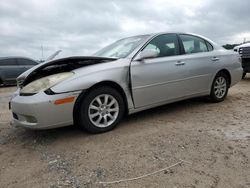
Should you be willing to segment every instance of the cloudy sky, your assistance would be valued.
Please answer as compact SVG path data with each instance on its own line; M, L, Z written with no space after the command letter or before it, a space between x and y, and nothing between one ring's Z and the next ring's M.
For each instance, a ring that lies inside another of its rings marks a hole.
M141 0L68 0L0 0L0 56L18 55L30 57L36 59L41 59L42 55L41 50L41 46L43 46L45 58L55 51L60 49L63 51L60 56L81 55L90 55L102 47L120 38L140 34L167 31L176 31L197 33L205 36L215 41L220 44L231 43L238 43L242 42L244 37L250 40L250 0Z

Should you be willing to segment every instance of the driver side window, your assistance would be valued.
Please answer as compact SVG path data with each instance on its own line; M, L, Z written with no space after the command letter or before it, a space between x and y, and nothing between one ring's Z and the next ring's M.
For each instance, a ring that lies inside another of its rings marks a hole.
M148 45L143 49L146 50L154 50L158 53L158 57L165 57L170 56L179 55L179 48L178 39L176 34L164 34L159 36L158 36L151 40Z

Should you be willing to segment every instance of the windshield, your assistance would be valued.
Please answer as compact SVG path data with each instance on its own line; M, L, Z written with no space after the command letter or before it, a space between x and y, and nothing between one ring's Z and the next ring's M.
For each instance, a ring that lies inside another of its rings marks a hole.
M131 37L119 40L116 42L100 50L94 54L94 55L102 57L119 58L123 58L127 57L130 53L144 41L149 35L143 35L139 36Z

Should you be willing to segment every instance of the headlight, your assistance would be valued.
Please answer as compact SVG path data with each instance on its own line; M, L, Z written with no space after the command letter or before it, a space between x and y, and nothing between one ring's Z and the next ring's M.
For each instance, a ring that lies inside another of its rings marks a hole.
M75 73L72 72L63 72L65 73L60 73L44 77L40 79L34 81L30 83L21 89L20 93L23 94L33 94L37 93L41 91L44 91L52 87L66 79L70 77Z

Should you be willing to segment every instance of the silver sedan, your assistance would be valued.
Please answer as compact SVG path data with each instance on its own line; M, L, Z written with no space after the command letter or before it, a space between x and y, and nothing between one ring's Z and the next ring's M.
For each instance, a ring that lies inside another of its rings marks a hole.
M93 133L99 133L111 130L118 124L124 115L133 113L154 107L181 100L201 96L208 96L212 102L220 102L224 100L228 93L228 89L241 80L242 74L242 70L240 57L235 52L225 50L212 41L204 37L192 34L184 33L158 33L136 36L122 39L102 49L92 56L76 57L70 57L56 60L40 64L25 72L17 79L18 85L18 89L13 95L10 104L13 114L13 121L18 126L34 129L45 129L66 126L75 124L87 131Z

